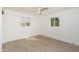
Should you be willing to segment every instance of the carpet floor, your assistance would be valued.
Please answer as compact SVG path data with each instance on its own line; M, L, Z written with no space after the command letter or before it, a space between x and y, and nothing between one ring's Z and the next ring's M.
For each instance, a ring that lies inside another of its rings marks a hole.
M68 43L61 41L51 38L41 35L36 35L38 36L34 36L26 39L24 38L25 39L21 39L13 41L12 41L2 44L2 51L5 52L79 52L79 46L77 46L73 44Z

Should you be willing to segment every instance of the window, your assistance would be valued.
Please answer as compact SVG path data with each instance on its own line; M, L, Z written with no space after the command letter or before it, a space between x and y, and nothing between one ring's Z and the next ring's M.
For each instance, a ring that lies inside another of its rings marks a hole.
M57 17L53 17L55 18L51 18L50 24L51 22L51 27L59 27L59 18Z
M22 28L23 27L28 26L30 26L30 22L25 22L21 23Z
M51 26L54 26L54 18L51 18Z

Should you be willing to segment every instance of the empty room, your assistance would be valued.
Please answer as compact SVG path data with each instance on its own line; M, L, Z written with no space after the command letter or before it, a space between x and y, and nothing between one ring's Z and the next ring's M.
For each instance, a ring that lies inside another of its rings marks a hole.
M2 10L2 51L5 52L79 52L79 8L77 7L3 7Z

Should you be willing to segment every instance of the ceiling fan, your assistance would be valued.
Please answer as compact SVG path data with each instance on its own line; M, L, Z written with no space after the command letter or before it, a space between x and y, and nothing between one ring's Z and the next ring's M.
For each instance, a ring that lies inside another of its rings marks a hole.
M43 8L38 8L37 10L38 14L42 14L42 12L47 10L48 8L49 7L45 7Z

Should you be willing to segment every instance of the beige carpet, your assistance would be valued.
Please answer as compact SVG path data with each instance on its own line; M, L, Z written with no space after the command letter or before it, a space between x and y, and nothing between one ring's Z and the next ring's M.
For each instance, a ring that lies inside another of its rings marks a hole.
M2 48L3 52L79 52L79 46L78 46L64 42L57 40L56 40L52 38L47 37L40 35L36 35L38 36L34 36L27 39L21 39L9 42L6 43L2 45Z

